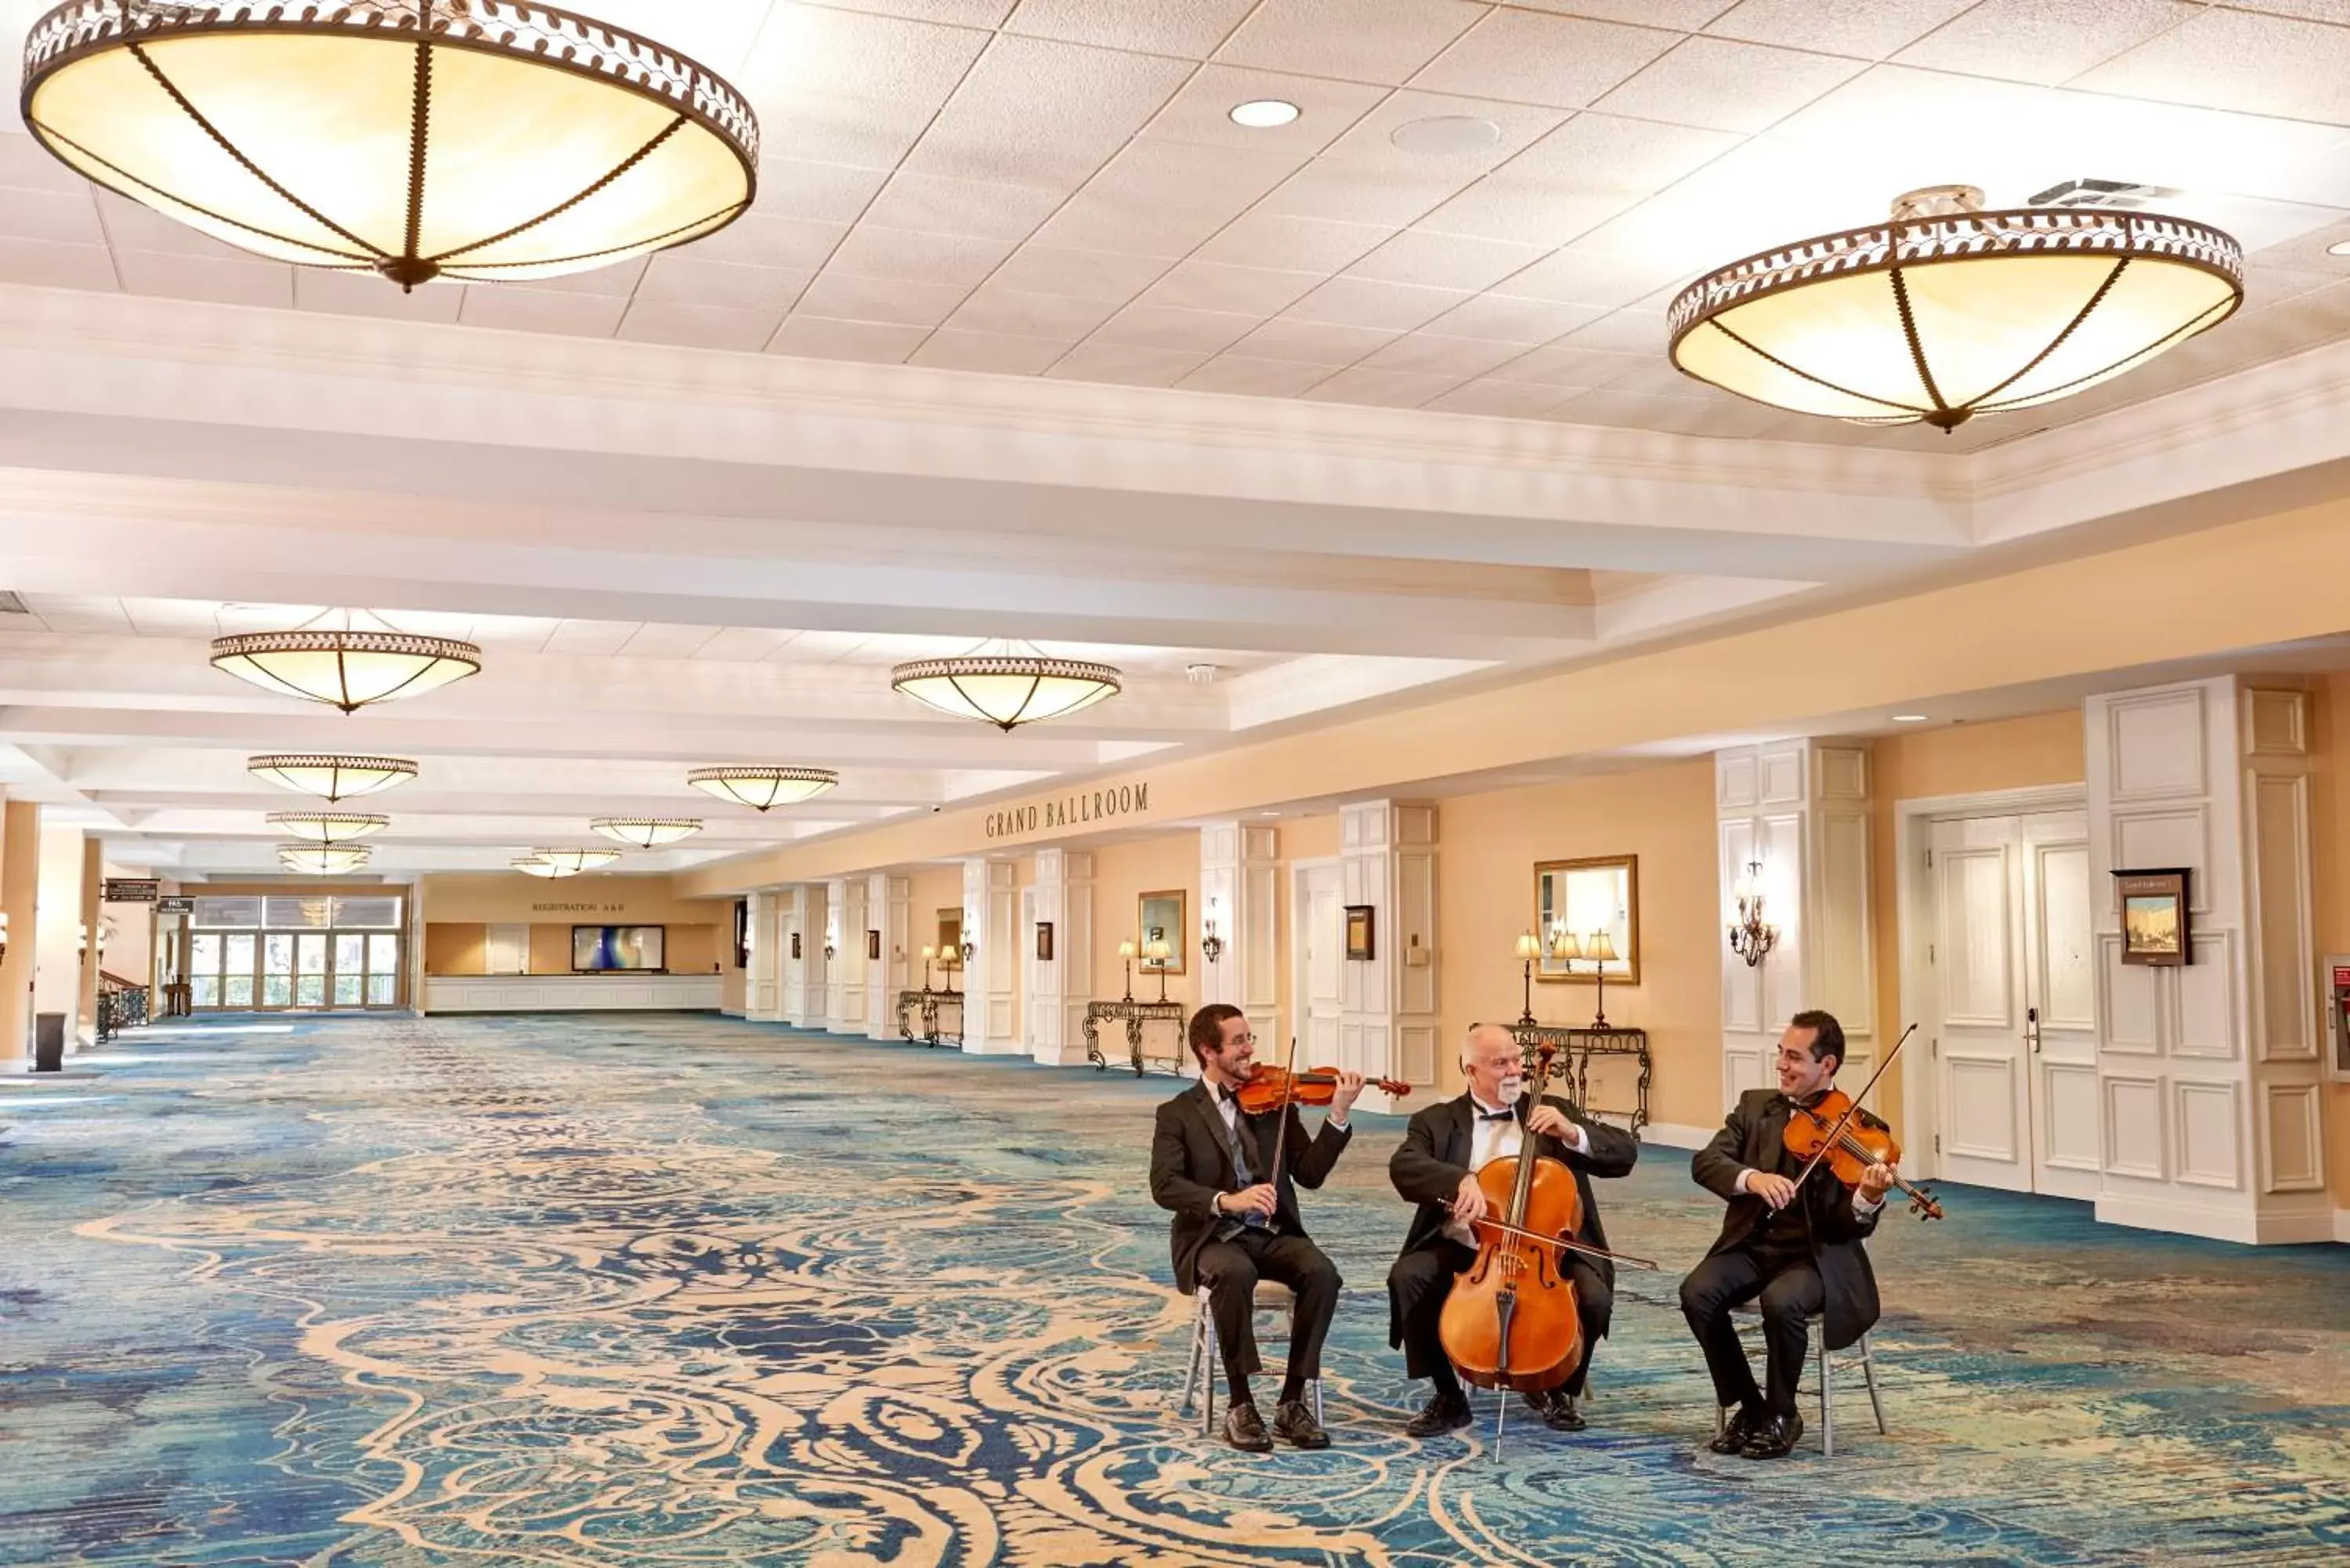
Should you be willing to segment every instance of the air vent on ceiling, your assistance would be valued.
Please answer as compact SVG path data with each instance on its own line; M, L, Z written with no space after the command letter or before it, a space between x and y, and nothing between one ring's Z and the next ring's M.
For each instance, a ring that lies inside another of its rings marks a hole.
M2085 207L2137 209L2156 206L2182 195L2178 189L2103 179L2073 179L2030 197L2028 206Z
M0 590L0 614L9 614L21 615L29 613L20 596L13 591Z

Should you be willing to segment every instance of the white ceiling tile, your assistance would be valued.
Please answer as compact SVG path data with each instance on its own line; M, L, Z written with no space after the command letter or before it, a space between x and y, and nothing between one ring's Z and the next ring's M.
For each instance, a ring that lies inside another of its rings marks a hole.
M1427 407L1434 410L1494 417L1534 418L1542 416L1575 394L1567 389L1541 383L1478 379L1467 383L1433 400Z
M649 623L638 628L617 650L622 657L636 658L691 659L719 635L720 628Z
M1556 422L1601 425L1689 435L1737 439L1752 438L1779 419L1777 410L1722 395L1708 400L1642 396L1603 387L1581 393L1555 407L1545 417Z
M1212 52L1248 13L1256 0L1023 0L1003 26L1008 31L1071 42L1199 59Z
M68 245L17 239L0 239L0 281L53 287L113 292L119 288L113 255L102 245Z
M945 323L945 329L977 335L1010 337L1072 344L1089 334L1118 308L1115 301L1077 297L1063 293L1033 293L1005 288L993 282L972 294Z
M1341 276L1329 280L1288 308L1284 315L1292 319L1354 327L1407 331L1419 327L1468 297L1465 292Z
M174 254L118 248L114 252L115 267L124 289L134 294L244 305L290 307L293 303L292 266L256 259Z
M755 352L763 348L782 319L782 307L766 310L649 299L641 296L630 306L616 334L621 339L731 351Z
M868 223L859 224L843 240L827 265L827 274L839 273L971 288L985 279L1009 253L1011 246L1003 242L892 229Z
M1670 284L1678 276L1676 257L1611 249L1588 241L1566 247L1508 279L1506 293L1513 296L1553 303L1613 307L1628 304Z
M526 286L547 292L594 295L623 299L632 296L653 258L649 254L639 254L579 272L531 280ZM495 283L478 286L484 287L504 286Z
M2089 89L2245 112L2295 117L2339 124L2350 120L2350 29L2285 17L2211 9L2083 75L2072 85Z
M1284 317L1266 322L1234 347L1242 357L1309 363L1335 367L1354 363L1401 335L1397 331L1302 320Z
M2246 310L2257 310L2344 283L2345 275L2338 270L2331 272L2272 265L2254 257L2245 266Z
M733 82L758 105L764 121L765 99L779 93L808 92L900 103L941 104L951 93L990 40L987 32L782 0L775 5Z
M1248 313L1262 317L1274 315L1323 281L1324 274L1233 266L1190 259L1178 264L1138 298L1139 304Z
M1387 95L1386 88L1211 64L1201 67L1143 130L1143 137L1252 151L1276 150L1308 156L1326 147ZM1248 128L1232 121L1229 113L1237 104L1275 99L1295 104L1301 113L1285 126Z
M858 220L889 176L879 169L785 158L763 158L758 168L757 208L805 221L849 223Z
M902 172L891 178L865 213L864 223L903 230L1013 242L1026 238L1066 197L1066 192L1041 187L951 181Z
M1743 0L1708 26L1709 33L1756 42L1880 59L1895 52L1970 6L1975 0Z
M378 275L302 267L294 270L295 302L297 308L342 315L451 323L458 321L467 286L454 282L434 281L408 293Z
M1191 68L1184 62L1013 36L999 36L904 162L909 171L950 178L1075 186L1092 173L1159 109Z
M1899 63L2054 86L2199 13L2201 7L2183 0L2102 0L2091 6L2075 0L1984 0L1897 55Z
M567 618L558 624L546 644L546 651L555 654L613 655L642 629L644 623Z
M1587 192L1631 192L1645 195L1679 181L1740 145L1741 136L1713 130L1659 123L1590 110L1575 116L1533 144L1496 172L1501 178L1538 182L1563 194Z
M1257 315L1138 304L1129 306L1105 322L1090 341L1188 351L1204 356L1221 352L1257 326L1262 318Z
M1314 220L1252 209L1199 248L1198 259L1230 265L1328 274L1347 265L1388 238L1394 231L1382 227Z
M1219 62L1392 85L1402 83L1477 20L1481 8L1447 0L1264 0L1215 55Z
M1379 163L1325 156L1305 166L1263 198L1258 209L1267 213L1393 228L1409 224L1478 177L1477 170L1465 167L1409 173Z
M1555 345L1534 349L1494 369L1488 379L1509 381L1523 381L1560 387L1590 388L1607 384L1631 372L1642 360L1636 355Z
M708 238L696 241L680 252L699 261L812 270L821 267L848 229L840 223L803 221L779 213L753 210Z
M1592 18L1685 31L1697 30L1731 8L1737 0L1510 0L1513 4L1531 10L1564 13Z
M1863 62L1851 58L1710 37L1693 37L1685 41L1600 99L1597 107L1612 113L1735 132L1757 132L1866 68Z
M766 94L755 102L764 147L779 151L788 149L796 159L886 171L895 168L933 119L940 104L925 99L864 99L816 92L789 91Z
M145 206L102 188L84 187L94 196L102 224L111 244L117 247L139 250L159 254L176 254L251 262L256 260L255 254L221 242ZM0 142L10 139L0 134Z
M1507 8L1496 8L1411 80L1417 89L1470 94L1566 108L1587 106L1670 48L1682 35L1663 30Z
M1224 353L1211 359L1179 383L1184 389L1284 398L1295 396L1333 373L1331 364L1307 363L1291 359L1260 358Z
M1454 234L1408 232L1394 238L1346 269L1348 276L1472 291L1488 288L1548 254L1550 246L1512 244Z
M0 236L59 244L104 244L108 236L99 223L90 190L75 191L11 190L0 197Z
M757 661L764 659L798 636L795 631L764 628L725 628L719 630L690 657L705 660L735 661Z
M1331 146L1329 155L1412 178L1442 175L1462 177L1483 172L1509 160L1565 121L1567 113L1556 109L1408 88L1392 94ZM1450 154L1414 151L1396 145L1392 138L1399 129L1430 119L1482 120L1493 128L1493 140Z
M1505 171L1486 177L1421 219L1417 228L1429 234L1483 242L1531 246L1544 253L1574 240L1638 202L1640 194L1629 192L1562 190L1544 180L1514 177Z
M990 287L1031 293L1059 294L1076 299L1121 303L1134 296L1167 270L1168 263L1162 258L1075 250L1030 243L1014 253L990 281Z
M1139 195L1099 192L1090 186L1066 202L1036 234L1036 243L1064 249L1121 253L1157 258L1161 267L1193 250L1227 225L1241 209L1238 201L1202 203L1153 199Z
M1490 293L1471 297L1429 323L1424 330L1447 337L1472 338L1523 346L1547 342L1592 321L1606 313L1606 306L1557 303Z
M0 188L17 191L33 190L88 196L92 188L81 175L47 151L31 135L18 133L13 120L6 133L0 133Z
M1359 366L1339 370L1302 395L1309 400L1330 401L1399 408L1417 408L1460 385L1463 378L1367 369Z
M1441 336L1423 331L1408 333L1360 361L1363 369L1408 372L1448 377L1455 380L1482 376L1497 366L1522 355L1521 345L1491 340Z
M1265 145L1236 148L1139 137L1118 151L1087 186L1084 195L1118 194L1139 200L1155 200L1238 208L1254 202L1282 183L1305 164L1309 155L1295 146Z
M1170 388L1198 369L1207 358L1204 354L1135 346L1090 342L1075 347L1046 373L1054 378Z
M972 27L993 28L1003 23L1014 7L1014 0L825 0L847 9Z
M800 297L795 311L820 317L931 327L941 325L957 307L970 291L961 286L916 283L827 272L811 283Z
M767 346L767 352L790 356L857 360L878 363L900 363L929 336L928 328L877 322L830 319L796 313L785 319Z
M750 311L763 311L778 317L790 307L815 275L809 269L743 265L705 259L698 250L664 252L652 259L634 296L639 302L652 301Z
M1039 375L1069 350L1067 340L947 328L932 333L908 362L939 368L1021 375Z
M504 329L606 337L612 337L629 303L625 297L548 290L517 285L484 285L468 286L459 319L467 325Z
M1569 335L1562 342L1568 347L1654 357L1665 355L1669 342L1663 313L1620 308Z

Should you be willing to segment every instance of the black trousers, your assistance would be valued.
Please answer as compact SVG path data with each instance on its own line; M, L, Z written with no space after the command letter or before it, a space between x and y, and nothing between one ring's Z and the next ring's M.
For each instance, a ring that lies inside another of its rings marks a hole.
M1808 1247L1751 1241L1709 1257L1686 1277L1679 1291L1683 1313L1704 1354L1719 1403L1723 1407L1762 1405L1775 1415L1795 1411L1797 1385L1808 1351L1809 1324L1824 1311L1825 1290ZM1759 1296L1765 1337L1767 1397L1757 1386L1731 1314L1734 1308Z
M1288 1371L1295 1378L1317 1378L1320 1375L1320 1355L1344 1282L1335 1265L1308 1237L1293 1234L1271 1235L1245 1229L1230 1240L1208 1243L1197 1256L1197 1281L1211 1291L1211 1313L1228 1379L1243 1377L1262 1371L1254 1333L1253 1294L1260 1278L1286 1285L1295 1295L1295 1317L1288 1351Z
M1440 1235L1401 1255L1390 1270L1388 1282L1394 1322L1405 1353L1408 1377L1434 1379L1439 1392L1458 1389L1458 1379L1440 1338L1440 1316L1457 1274L1476 1258L1474 1251ZM1583 1394L1596 1343L1604 1334L1612 1312L1612 1289L1590 1258L1567 1252L1565 1269L1576 1292L1582 1345L1578 1361L1563 1389L1571 1397Z

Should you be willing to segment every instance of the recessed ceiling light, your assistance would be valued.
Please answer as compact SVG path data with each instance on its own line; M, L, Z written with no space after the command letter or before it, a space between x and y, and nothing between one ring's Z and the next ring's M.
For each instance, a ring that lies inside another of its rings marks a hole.
M1492 120L1470 116L1439 116L1409 122L1397 128L1389 136L1390 144L1404 151L1432 156L1459 156L1482 151L1500 140L1501 128Z
M1290 124L1301 116L1299 106L1286 100L1269 99L1247 101L1234 106L1229 112L1229 118L1235 123L1250 129L1273 129Z
M2329 246L2327 254L2334 255L2350 255L2350 239L2345 239Z
M1920 713L1898 713L1890 716L1892 723L1918 723L1928 722L1929 716Z

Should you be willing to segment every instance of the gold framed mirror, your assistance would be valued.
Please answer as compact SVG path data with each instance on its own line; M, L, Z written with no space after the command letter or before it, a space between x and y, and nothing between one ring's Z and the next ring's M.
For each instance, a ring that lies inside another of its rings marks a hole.
M1534 973L1541 981L1593 984L1601 972L1610 983L1639 983L1637 857L1627 855L1540 862L1534 866L1534 929L1544 948ZM1607 955L1598 959L1583 956L1596 948Z
M1137 933L1138 968L1144 972L1180 976L1187 973L1188 942L1188 892L1184 889L1146 891L1139 895ZM1162 959L1154 957L1154 943L1164 942L1166 956Z

